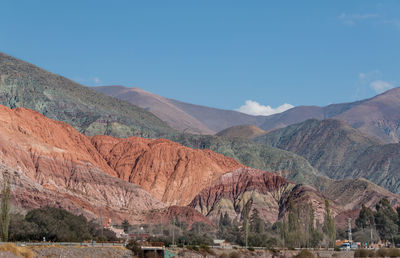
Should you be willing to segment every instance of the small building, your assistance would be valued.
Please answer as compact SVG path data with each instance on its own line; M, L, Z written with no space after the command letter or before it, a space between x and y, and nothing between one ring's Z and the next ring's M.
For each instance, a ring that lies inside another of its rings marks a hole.
M123 229L115 228L111 226L112 227L108 227L109 230L113 231L116 235L117 238L122 238L126 239L128 236L124 231Z
M224 249L232 249L232 247L230 243L225 240L221 239L214 239L213 241L213 245Z

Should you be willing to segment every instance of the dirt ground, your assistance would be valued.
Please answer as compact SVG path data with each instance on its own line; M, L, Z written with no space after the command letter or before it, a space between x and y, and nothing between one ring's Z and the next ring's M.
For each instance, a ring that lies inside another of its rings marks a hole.
M33 251L34 257L42 258L46 257L47 258L75 258L79 257L86 258L115 258L113 257L132 258L132 252L124 247L82 247L78 246L74 247L48 246L37 246L35 247L25 247ZM14 254L9 252L0 252L0 258L7 258L22 257L24 256Z

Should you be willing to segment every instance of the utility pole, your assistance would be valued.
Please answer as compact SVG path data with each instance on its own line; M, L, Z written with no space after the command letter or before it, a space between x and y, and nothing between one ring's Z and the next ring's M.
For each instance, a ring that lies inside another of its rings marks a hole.
M248 218L246 218L245 229L245 240L246 250L248 247L248 227L249 229L248 224Z
M100 208L100 220L101 232L101 236L103 239L103 233L104 223L103 225L104 221L103 223L102 212Z
M372 226L371 224L370 235L371 239L370 248L372 246L373 240L373 231Z
M173 226L172 231L173 235L172 244L175 245L175 235L174 230L175 232L174 228L175 230L175 217L173 217Z
M350 244L352 241L352 234L351 225L352 227L351 222L351 218L348 218L348 239Z

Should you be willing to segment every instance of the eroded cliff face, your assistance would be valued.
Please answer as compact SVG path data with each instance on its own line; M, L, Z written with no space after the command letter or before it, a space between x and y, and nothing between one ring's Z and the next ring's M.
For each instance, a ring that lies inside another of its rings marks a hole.
M89 137L78 132L66 123L51 120L34 111L22 108L11 109L0 105L0 168L8 177L12 185L14 201L23 208L29 209L47 205L60 206L76 212L82 212L90 217L97 216L102 209L103 216L109 215L117 219L128 218L132 221L141 220L148 211L162 209L171 203L187 204L201 188L209 186L222 174L242 166L238 162L207 150L193 150L167 140L153 140L137 138L120 139L105 136ZM143 186L144 190L135 184Z
M257 209L261 218L268 223L273 223L286 216L290 202L300 206L310 204L315 212L317 220L322 221L325 207L325 196L313 188L295 184L292 182L274 173L247 168L242 168L233 172L225 174L218 179L211 187L205 189L198 194L189 205L211 219L216 219L222 214L227 213L230 217L239 221L242 219L244 209L247 206L251 212ZM333 215L342 210L333 203Z
M186 205L204 188L209 186L223 174L234 170L244 166L232 159L208 150L192 149L165 139L158 139L156 140L133 137L122 139L103 136L96 136L92 138L92 142L98 151L117 175L121 179L139 185L158 199L169 205Z

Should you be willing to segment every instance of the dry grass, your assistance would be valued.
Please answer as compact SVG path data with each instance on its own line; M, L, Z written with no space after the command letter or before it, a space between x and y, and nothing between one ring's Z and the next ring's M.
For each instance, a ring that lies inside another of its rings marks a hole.
M7 252L9 252L17 256L22 256L26 258L32 258L34 257L34 253L29 249L25 247L16 246L16 245L12 243L8 243L6 244L0 245L0 251Z

